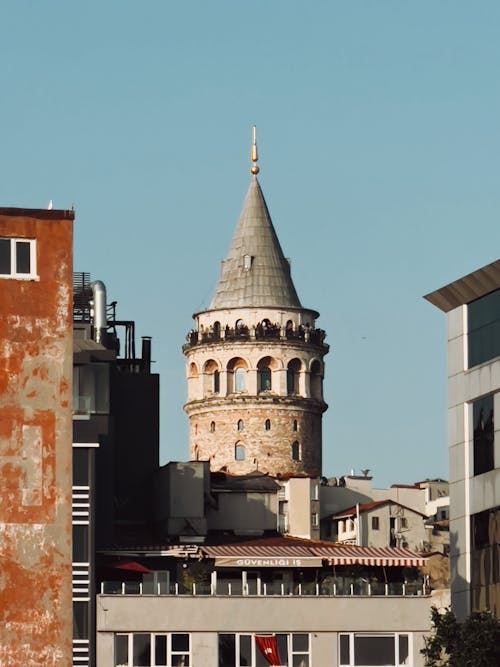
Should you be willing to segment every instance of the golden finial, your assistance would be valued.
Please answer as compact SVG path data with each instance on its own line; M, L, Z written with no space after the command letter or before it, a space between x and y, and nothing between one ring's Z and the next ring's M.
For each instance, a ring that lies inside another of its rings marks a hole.
M253 137L251 153L251 158L252 162L251 173L256 176L260 170L256 163L257 163L258 159L258 153L256 139L256 126L253 126Z

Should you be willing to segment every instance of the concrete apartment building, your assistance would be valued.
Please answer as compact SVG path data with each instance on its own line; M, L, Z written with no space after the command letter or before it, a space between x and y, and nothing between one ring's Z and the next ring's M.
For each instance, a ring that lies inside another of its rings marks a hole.
M452 606L461 619L474 610L490 610L498 617L500 613L500 572L498 567L500 552L500 439L494 417L500 409L500 259L427 295L426 299L447 314L449 459L450 467L450 553Z
M0 665L69 665L71 660L72 621L71 612L71 475L72 281L72 255L73 211L8 208L0 208L0 462L1 477L0 532L1 579L0 583Z

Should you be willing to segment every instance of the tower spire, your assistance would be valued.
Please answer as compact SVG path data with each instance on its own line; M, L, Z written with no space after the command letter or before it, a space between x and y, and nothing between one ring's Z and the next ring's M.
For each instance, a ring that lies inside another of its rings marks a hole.
M261 169L257 165L258 158L258 154L256 138L256 126L254 125L252 129L252 140L251 157L252 163L251 172L253 175L257 175Z

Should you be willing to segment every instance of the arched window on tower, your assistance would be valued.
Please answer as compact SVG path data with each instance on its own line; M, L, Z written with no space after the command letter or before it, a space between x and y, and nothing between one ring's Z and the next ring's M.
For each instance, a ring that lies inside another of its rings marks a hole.
M204 370L204 395L207 396L207 395L219 393L220 387L220 381L219 368L218 364L214 359L210 359L205 362L203 370Z
M215 423L213 420L210 424L210 432L214 433L215 431Z
M301 368L301 363L299 359L293 359L288 363L287 370L287 395L295 395L299 393L299 376Z
M236 461L244 461L246 457L246 453L244 444L238 443L235 446L234 456Z
M270 419L266 419L265 422L265 430L267 431L271 430L271 423Z
M244 429L244 424L243 420L239 419L237 423L237 430L239 431L243 431Z
M215 321L213 327L213 329L214 337L219 338L220 336L221 326L219 321Z
M248 365L245 359L238 357L234 357L227 363L227 390L228 394L246 392L246 376Z
M301 460L300 455L300 446L298 441L294 441L291 446L291 452L292 460L296 461L300 461Z
M258 393L264 392L271 391L272 387L272 369L276 367L276 361L270 357L264 357L259 361L257 365L258 381Z
M294 432L298 431L298 421L295 419L293 422L293 430Z

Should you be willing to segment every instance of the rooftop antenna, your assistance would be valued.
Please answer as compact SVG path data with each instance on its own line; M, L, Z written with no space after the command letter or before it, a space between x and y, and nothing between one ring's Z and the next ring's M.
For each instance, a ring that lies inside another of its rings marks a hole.
M251 158L252 162L251 173L256 176L260 170L256 163L258 162L258 154L256 136L256 126L254 125L252 129L252 141Z

